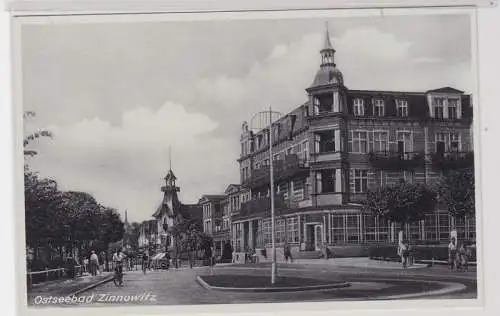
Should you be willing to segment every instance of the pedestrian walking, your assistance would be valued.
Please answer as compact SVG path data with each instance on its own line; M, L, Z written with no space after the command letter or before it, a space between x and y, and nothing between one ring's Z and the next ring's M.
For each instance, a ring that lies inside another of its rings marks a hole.
M412 266L414 263L413 249L413 245L410 243L409 242L407 248L408 254L408 266Z
M91 251L90 262L91 275L96 277L98 269L99 265L99 260L97 255L94 250Z
M286 264L290 258L290 263L294 262L293 261L293 257L292 256L290 247L288 243L285 243L284 248L284 254Z
M407 269L409 252L408 249L408 245L406 241L406 239L399 244L398 254L401 256L401 260L403 269Z
M468 258L466 249L464 243L461 243L461 245L458 251L457 256L458 254L459 270L462 271L462 272L467 270L468 266Z
M87 258L86 257L83 261L83 272L87 273L88 271L89 273L89 259Z
M448 252L449 260L450 270L453 271L456 269L457 265L457 247L456 240L453 236L448 246Z

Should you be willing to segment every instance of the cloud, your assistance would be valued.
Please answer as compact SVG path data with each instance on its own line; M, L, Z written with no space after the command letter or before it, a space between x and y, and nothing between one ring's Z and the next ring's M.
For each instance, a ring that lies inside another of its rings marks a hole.
M33 161L35 168L41 167L43 175L56 178L63 188L67 189L88 191L93 194L105 204L119 208L122 212L127 209L131 220L143 220L151 215L162 196L160 190L162 179L169 167L168 152L170 145L173 151L173 168L179 179L179 185L183 185L182 198L187 202L196 202L201 195L207 193L218 193L221 189L213 179L230 183L235 181L236 169L234 156L220 154L236 151L238 147L237 140L233 144L210 135L218 127L218 123L199 113L188 113L182 105L171 102L167 102L156 111L142 107L123 112L121 125L115 126L98 118L82 121L74 125L53 127L54 135L53 141L39 144L41 155Z

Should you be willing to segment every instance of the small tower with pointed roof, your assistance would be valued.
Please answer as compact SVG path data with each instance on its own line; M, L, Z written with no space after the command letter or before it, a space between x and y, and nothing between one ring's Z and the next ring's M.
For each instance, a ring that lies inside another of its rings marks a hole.
M335 55L336 51L331 42L331 40L327 22L325 25L325 35L323 47L320 51L321 57L321 63L312 83L306 90L310 98L309 115L313 116L328 113L340 113L346 110L344 105L346 101L346 88L344 85L343 74L337 67L335 60Z

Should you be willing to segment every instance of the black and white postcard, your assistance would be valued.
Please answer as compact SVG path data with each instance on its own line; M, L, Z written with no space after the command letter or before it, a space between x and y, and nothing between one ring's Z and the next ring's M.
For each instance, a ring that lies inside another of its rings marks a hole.
M428 306L445 302L452 306L479 305L481 290L481 216L477 177L477 112L474 17L469 9L395 10L382 11L321 11L93 16L54 16L18 17L15 24L16 110L19 116L20 173L24 173L19 215L21 284L29 311L68 308L75 311L90 307L147 308L238 304L240 311L250 311L254 303L330 304L334 306L385 301L384 308L425 301Z

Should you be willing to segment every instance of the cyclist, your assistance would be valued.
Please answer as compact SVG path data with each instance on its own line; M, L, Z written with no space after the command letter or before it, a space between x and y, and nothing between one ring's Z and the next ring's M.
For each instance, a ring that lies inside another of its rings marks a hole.
M148 256L146 252L144 252L142 256L142 269L144 273L145 275L146 273L146 271L148 267L149 260Z
M118 282L119 285L122 285L123 281L123 262L125 258L125 256L122 251L121 249L118 249L116 253L113 256L113 262L115 265L115 284Z

